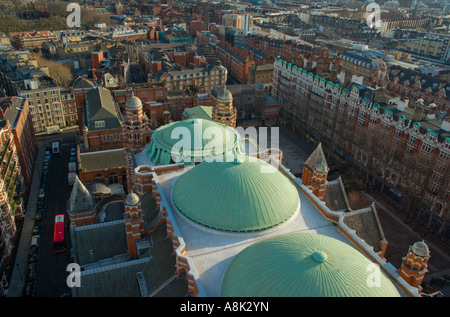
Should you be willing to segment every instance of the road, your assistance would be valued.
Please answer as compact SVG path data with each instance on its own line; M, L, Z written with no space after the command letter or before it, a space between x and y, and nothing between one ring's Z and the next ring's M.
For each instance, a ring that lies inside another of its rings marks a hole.
M37 138L39 143L45 142L48 146L55 140L60 141L61 147L61 155L52 155L49 167L45 204L41 225L41 239L38 264L37 262L36 280L33 297L59 297L70 290L66 285L66 279L69 273L65 271L69 263L70 251L70 235L66 233L66 243L68 247L68 251L61 253L55 253L52 246L54 217L57 213L66 213L66 228L68 231L67 206L67 201L70 196L70 188L67 181L68 165L70 158L70 149L75 143L75 133L71 132L50 136L45 136Z

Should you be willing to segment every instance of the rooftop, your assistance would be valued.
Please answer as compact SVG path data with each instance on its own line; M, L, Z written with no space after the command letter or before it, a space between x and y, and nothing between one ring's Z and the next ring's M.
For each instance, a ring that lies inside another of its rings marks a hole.
M106 169L125 167L125 158L123 149L113 149L104 151L92 152L80 153L80 163L81 171L86 172L101 170Z

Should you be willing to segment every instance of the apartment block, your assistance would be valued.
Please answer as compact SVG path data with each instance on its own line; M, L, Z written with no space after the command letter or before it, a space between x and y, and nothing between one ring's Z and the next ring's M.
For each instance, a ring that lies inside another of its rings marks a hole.
M24 50L36 48L40 48L43 42L48 41L53 41L58 39L58 35L54 32L50 31L37 31L33 32L10 32L11 45L15 47L16 49L20 50Z
M41 86L26 86L20 90L20 95L27 98L30 107L30 111L32 116L34 129L36 133L42 132L46 132L48 127L58 126L60 128L66 127L63 109L61 101L60 87L50 81L40 81Z
M66 126L64 119L60 93L61 88L49 77L47 67L43 67L39 66L36 60L27 52L18 51L20 52L12 52L4 53L0 58L0 84L8 96L20 96L28 99L28 103L32 117L35 133L44 132L51 126L58 126L62 128Z
M226 83L227 77L227 68L219 64L211 64L207 65L195 66L175 69L163 70L153 73L150 82L154 85L161 85L167 88L168 91L175 90L185 90L192 86L197 86L200 92L208 92L216 86L221 86Z
M437 110L436 104L426 103L422 100L408 100L400 98L381 87L374 88L354 82L343 83L333 82L326 77L320 77L299 67L277 59L274 66L273 95L281 104L281 117L297 127L307 136L319 139L326 148L327 154L332 154L348 162L354 162L367 172L367 180L372 173L374 183L377 178L382 181L382 189L388 184L399 190L401 195L409 200L408 212L414 212L414 207L418 202L427 209L427 221L430 226L435 226L437 232L444 230L448 216L450 192L449 188L450 156L450 119L447 114Z
M78 117L76 104L75 99L75 97L71 89L61 89L60 92L61 101L64 117L65 126L67 127L76 126L78 125Z
M438 60L445 61L450 58L450 36L444 36L429 34L425 34L425 36L414 39L410 39L406 41L399 42L397 46L398 49L417 55L429 58Z
M7 281L7 277L13 265L13 252L17 242L18 226L18 221L23 218L23 204L21 196L23 189L22 178L18 155L13 133L9 120L2 119L0 122L0 220L0 294L3 294L8 285Z
M376 85L382 87L391 93L408 100L417 100L421 99L426 104L435 104L438 110L442 112L448 112L450 109L450 83L446 80L435 77L430 75L426 75L417 70L412 70L394 66L387 67L386 65L382 65L379 69L374 72L372 76L372 86Z
M243 29L248 31L253 25L253 20L252 16L245 14L224 14L222 17L222 25L233 28L238 29Z
M0 120L7 120L10 124L11 130L15 144L22 176L23 176L23 183L26 189L31 184L37 152L37 143L34 131L32 117L30 112L30 108L28 103L28 99L14 96L15 97L6 97L0 98Z

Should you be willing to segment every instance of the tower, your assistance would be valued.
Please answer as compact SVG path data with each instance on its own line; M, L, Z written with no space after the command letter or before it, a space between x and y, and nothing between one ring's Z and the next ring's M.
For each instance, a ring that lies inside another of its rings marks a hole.
M78 226L82 226L97 223L96 211L95 210L94 200L92 196L77 176L76 175L71 195L69 200L68 211L69 218L72 225Z
M216 104L213 108L212 113L212 121L224 124L233 128L236 128L236 116L237 112L233 105L233 100L231 92L227 90L225 85L219 88L216 98Z
M304 164L303 168L302 179L302 183L306 186L310 188L315 196L322 200L324 199L327 182L327 178L329 169L326 160L322 147L320 143Z
M401 277L410 285L419 289L419 293L422 289L421 284L427 271L428 261L430 257L430 253L429 249L427 245L424 241L420 241L413 244L409 249L406 257L403 258L402 264L398 272Z
M143 108L141 100L134 95L127 99L125 106L125 120L122 127L122 131L124 136L124 147L128 148L136 154L144 148L146 144L150 142L149 125L149 120L145 114Z
M136 242L138 240L140 240L144 231L144 223L141 206L140 198L134 193L130 193L132 194L128 194L124 202L125 208L125 221L126 235L129 257L132 259L136 259L138 256L138 250Z

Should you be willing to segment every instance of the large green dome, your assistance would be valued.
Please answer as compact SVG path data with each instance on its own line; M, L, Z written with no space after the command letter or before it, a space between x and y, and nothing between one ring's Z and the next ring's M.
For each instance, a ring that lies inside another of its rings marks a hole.
M300 203L298 191L291 181L270 164L252 157L244 156L243 162L202 162L179 177L174 186L172 194L173 201L179 211L189 219L204 226L218 230L236 232L253 232L268 229L280 224L291 218L297 211Z
M219 153L212 153L212 155L235 154L243 151L240 141L240 136L237 131L225 125L204 119L188 119L181 121L173 122L160 127L153 132L151 143L147 147L146 152L149 156L149 160L155 164L169 164L173 163L173 156L185 162L194 162L194 158L203 158L208 155L206 148L219 150ZM189 145L188 152L183 153L184 148L180 148L177 152L175 146L181 144L180 143L184 136Z
M242 251L233 259L224 276L221 288L221 295L225 297L398 297L399 293L394 285L386 275L380 271L379 280L370 276L374 271L372 262L360 252L349 245L330 237L322 235L309 233L294 233L266 239L251 245Z

